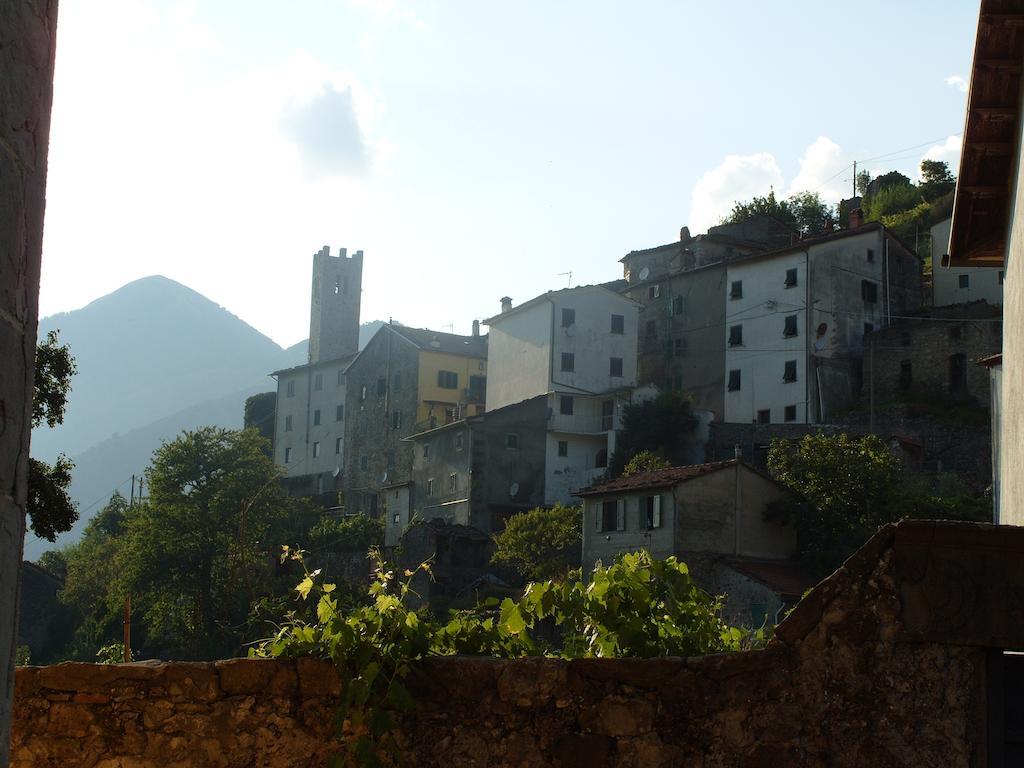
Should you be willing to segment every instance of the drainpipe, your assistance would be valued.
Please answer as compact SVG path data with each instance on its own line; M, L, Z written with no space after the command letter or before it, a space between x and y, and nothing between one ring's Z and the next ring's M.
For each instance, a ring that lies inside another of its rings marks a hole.
M740 443L734 446L735 467L734 484L734 554L739 557L740 551L740 520L742 496L741 487L741 475L742 449Z

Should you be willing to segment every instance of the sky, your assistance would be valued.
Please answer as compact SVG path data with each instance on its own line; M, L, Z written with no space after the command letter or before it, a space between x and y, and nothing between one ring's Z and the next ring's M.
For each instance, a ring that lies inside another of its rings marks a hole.
M503 3L468 0L307 0L301 4L251 0L61 0L40 298L42 315L75 309L138 278L159 273L197 290L286 347L308 336L312 255L323 246L364 250L362 321L392 318L405 324L469 334L472 321L496 314L504 294L519 303L547 290L620 278L623 254L675 240L684 224L695 234L716 223L738 198L812 190L834 203L852 187L850 162L875 174L897 169L915 179L922 157L946 160L957 169L978 2L861 2L854 6L816 2L606 2L602 0Z

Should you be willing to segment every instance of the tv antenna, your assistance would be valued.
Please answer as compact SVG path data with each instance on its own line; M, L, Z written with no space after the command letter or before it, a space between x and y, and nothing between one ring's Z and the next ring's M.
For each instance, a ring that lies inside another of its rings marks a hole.
M567 271L569 272L557 273L558 276L567 276L568 279L567 288L571 288L572 276L572 271Z

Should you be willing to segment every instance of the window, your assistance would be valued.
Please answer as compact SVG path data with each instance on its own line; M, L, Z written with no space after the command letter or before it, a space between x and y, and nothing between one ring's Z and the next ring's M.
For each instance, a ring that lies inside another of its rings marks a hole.
M401 513L395 513L393 516L393 524L397 524L396 525L401 523Z
M456 389L458 386L458 375L456 372L446 371L438 371L438 387L446 389Z
M448 478L448 492L453 493L457 490L457 473L451 473Z
M603 501L595 505L595 511L596 525L598 532L614 531L621 531L625 530L625 504L623 499Z
M661 527L661 495L653 495L651 496L642 497L640 501L642 514L641 526L649 530Z
M867 249L867 253L866 255L868 263L873 263L875 260L875 253L873 249Z
M623 359L619 357L612 357L610 360L610 367L609 369L611 377L623 377Z
M314 381L313 386L314 391L321 391L323 387L323 377L321 373L317 373L314 377Z
M877 284L871 281L866 280L862 280L861 285L861 293L863 301L867 303L877 303Z
M737 391L741 389L741 372L739 369L729 370L728 387L728 391Z
M514 433L507 433L505 436L505 441L506 449L511 450L519 450L519 438L518 434Z
M602 414L601 427L602 431L609 431L613 428L614 410L614 401L610 400L602 401Z
M969 274L960 274L958 277L958 288L963 289L968 289L970 282L970 278Z
M648 299L655 299L660 297L660 285L655 284L648 287Z
M337 372L337 377L336 386L342 386L344 383L344 370L340 368Z
M561 372L574 372L574 353L563 352L561 355Z
M378 496L375 494L366 494L366 499L370 516L376 516L378 509Z
M292 421L293 417L290 415L285 415L285 421L284 432L288 432L292 431Z
M657 335L657 322L654 320L648 320L646 323L646 336L651 339Z
M294 397L295 391L295 384L294 380L289 380L286 385L286 397Z
M967 379L966 359L964 354L958 353L949 357L949 389L952 394L958 394L966 391Z
M464 433L460 432L455 435L455 451L462 451L464 444Z
M456 419L456 409L452 407L446 407L444 410L445 420L445 424L453 423Z
M797 381L797 360L790 360L785 362L784 371L784 382L793 382Z
M797 415L797 405L787 405L784 409L784 420L787 422L792 422L796 421Z
M683 296L677 296L673 298L672 308L672 312L673 316L683 315L684 311L684 300Z
M730 327L728 344L731 346L740 346L743 342L743 329L742 325L735 325Z
M673 352L674 356L678 357L683 356L684 352L684 341L681 337L673 340Z
M342 421L344 416L344 405L340 404L336 406L336 410L335 421Z
M562 395L560 398L560 415L573 415L574 409L574 402L572 396Z
M434 479L429 477L426 482L426 492L427 496L433 496L433 491Z
M794 337L798 335L798 329L797 324L798 316L794 314L785 317L784 332L784 337Z
M360 395L360 399L361 401L365 401L367 397L367 388L364 384L361 388Z
M612 314L611 317L611 325L610 332L613 334L624 334L624 315Z
M763 425L771 423L770 414L770 409L764 409L762 410L758 410L756 419L758 424L762 424Z
M743 298L742 280L737 281L732 281L730 288L730 292L729 297L733 300Z
M486 376L480 375L469 375L469 391L470 399L483 400L485 396L486 388Z
M397 430L401 429L402 425L402 416L401 412L396 410L391 413L391 427L393 430Z
M569 327L575 324L575 310L571 308L563 308L561 311L561 327Z
M568 457L568 441L558 441L558 457Z
M313 442L312 446L312 450L313 458L318 458L320 455L320 442Z
M425 443L422 447L422 458L427 461L430 457L430 443Z
M285 464L290 463L291 459L291 448L287 446L284 450L284 460Z
M900 389L905 390L909 389L912 386L913 380L912 361L908 360L903 360L900 364L900 372L899 385Z
M335 454L340 456L342 445L342 438L338 437L335 441Z
M376 392L378 396L382 396L386 394L387 388L387 381L385 377L378 377L376 387Z
M394 373L392 381L392 387L395 392L401 391L402 378L401 380L401 372L399 371Z
M393 469L395 465L395 451L392 449L388 449L385 454L385 465L388 470Z
M595 457L595 468L606 468L608 461L608 454L607 449L600 449L597 453Z
M313 413L313 426L319 426L321 423L321 412L319 409L315 409Z
M368 456L364 455L360 457L360 469L365 472L368 468Z
M784 286L788 288L794 287L798 285L798 272L797 268L793 268L787 269Z

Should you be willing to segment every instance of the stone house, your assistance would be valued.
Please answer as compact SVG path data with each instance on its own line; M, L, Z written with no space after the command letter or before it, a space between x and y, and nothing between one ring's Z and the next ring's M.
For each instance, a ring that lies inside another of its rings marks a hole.
M997 522L1017 525L1024 523L1024 365L1019 364L1024 357L1024 197L1021 193L1024 171L1022 135L1022 74L1018 64L1024 57L1024 36L1017 20L1024 11L1022 0L981 0L961 157L950 233L948 269L981 268L1004 270L1003 299L1003 348L1001 357L990 361L993 380L998 389L998 425L993 430L998 459L992 470L998 497Z
M610 563L619 554L644 549L659 560L673 555L687 563L697 583L710 594L727 594L725 613L730 621L752 626L776 622L782 608L793 604L810 584L789 559L795 554L797 543L795 528L766 520L765 511L771 503L796 500L793 494L753 466L734 460L649 471L596 484L576 492L584 503L583 546L582 563L587 570L599 562Z
M358 351L363 251L356 251L350 258L343 247L337 256L332 256L325 245L314 257L311 293L309 359L307 364L271 373L278 383L274 427L274 462L284 470L286 485L292 493L302 495L318 494L327 506L337 505L337 491L341 489L344 449L344 412L346 395L344 371Z
M343 454L342 471L346 514L380 514L380 494L385 488L394 493L393 485L411 480L412 446L403 439L428 427L447 424L483 412L487 370L487 339L477 333L466 336L413 328L391 323L383 326L345 368L344 445L352 447Z
M999 307L981 301L965 305L932 308L911 318L897 320L888 327L865 335L864 390L867 396L873 388L875 404L890 402L912 396L955 402L967 402L989 408L989 370L974 364L977 359L1000 353L1002 343L1002 313Z
M621 292L641 305L638 333L638 384L655 384L665 390L683 390L692 397L695 408L710 411L720 419L724 408L725 349L721 342L721 329L726 323L725 264L728 260L789 245L797 238L797 233L772 217L760 216L741 223L711 227L706 234L691 236L688 228L682 227L679 241L647 249L633 251L622 258L625 282Z
M920 309L922 298L921 261L915 253L879 223L861 224L859 210L853 211L848 229L806 239L779 249L728 261L726 267L727 322L719 331L720 342L725 349L724 421L734 423L826 423L860 396L864 334L892 324L892 318Z

